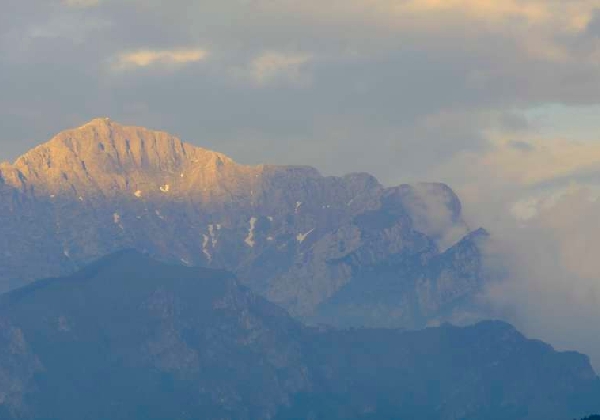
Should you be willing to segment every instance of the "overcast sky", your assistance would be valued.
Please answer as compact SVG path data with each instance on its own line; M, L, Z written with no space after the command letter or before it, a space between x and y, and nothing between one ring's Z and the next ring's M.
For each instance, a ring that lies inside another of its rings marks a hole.
M202 0L3 0L0 26L0 160L10 160L60 131L104 115L117 121L167 130L194 144L222 151L242 163L311 163L327 174L369 170L387 184L431 178L433 170L451 162L461 153L486 154L503 142L521 152L531 151L523 144L537 137L595 142L600 96L600 13L596 12L598 0ZM452 174L435 174L450 180Z
M495 300L506 306L515 305L516 322L533 334L595 353L600 361L600 340L585 341L591 331L573 327L600 318L600 285L596 255L600 245L600 203L600 0L31 0L2 0L0 18L0 160L11 160L60 131L98 117L168 131L193 144L224 152L240 163L311 164L327 175L368 170L387 185L421 180L447 182L459 192L472 225L483 225L510 244L529 244L522 248L513 290L496 291ZM578 311L561 315L565 323L556 322L556 308L566 301ZM544 294L539 307L526 303ZM556 244L542 253L538 245Z

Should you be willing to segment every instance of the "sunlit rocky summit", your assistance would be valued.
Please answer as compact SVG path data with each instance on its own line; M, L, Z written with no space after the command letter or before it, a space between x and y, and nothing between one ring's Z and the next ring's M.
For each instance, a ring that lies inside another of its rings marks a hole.
M480 243L488 236L484 230L471 231L462 218L460 201L449 187L441 184L403 185L387 189L369 174L358 173L340 177L324 177L315 168L298 166L242 166L223 154L190 145L167 133L125 126L104 118L64 132L21 156L12 164L0 164L0 288L6 291L38 278L68 274L96 258L124 248L134 248L166 260L172 260L186 265L228 269L255 291L289 310L293 315L318 324L417 327L450 319L457 321L470 318L470 309L483 283Z

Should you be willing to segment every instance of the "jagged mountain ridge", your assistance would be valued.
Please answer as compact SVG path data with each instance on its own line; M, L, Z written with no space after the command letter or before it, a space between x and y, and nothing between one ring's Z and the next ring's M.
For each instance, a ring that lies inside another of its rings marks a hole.
M226 272L161 263L134 251L124 251L104 258L70 276L39 281L0 297L0 418L8 420L89 420L238 419L346 419L479 420L560 420L581 416L600 408L600 384L586 357L573 352L558 353L542 342L527 339L506 323L489 321L465 328L447 326L413 332L383 329L357 329L306 328L275 305L249 291Z
M396 299L399 304L382 307L378 302L364 308L368 325L418 326L437 321L438 314L448 314L480 289L482 278L477 246L461 260L454 257L458 240L469 232L461 216L460 201L448 187L439 183L385 188L368 174L352 174L342 177L323 177L312 167L244 166L219 153L195 147L168 134L137 127L127 127L102 117L76 129L65 131L17 159L15 163L0 165L0 278L6 290L42 276L67 274L85 263L119 249L134 248L187 264L229 269L237 274L247 285L301 317L322 319L337 293L357 282L368 288L369 278L363 275L370 267L389 266L403 286L381 291L387 299ZM450 274L460 272L471 280L450 293L437 293ZM484 232L464 238L474 243L486 236ZM413 261L411 275L405 274L407 260ZM432 264L442 265L438 271L426 268Z

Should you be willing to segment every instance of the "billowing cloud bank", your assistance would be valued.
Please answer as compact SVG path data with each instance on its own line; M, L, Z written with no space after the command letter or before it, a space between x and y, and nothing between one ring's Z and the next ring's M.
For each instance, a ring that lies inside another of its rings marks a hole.
M493 250L494 264L500 257L509 279L490 287L487 297L499 316L508 319L533 336L547 340L562 349L577 350L590 355L596 367L600 367L600 327L598 323L600 316L600 262L597 256L600 245L600 224L598 218L600 207L597 194L594 198L589 191L575 190L564 195L551 207L540 211L536 218L516 227L508 228L496 236L495 243L501 247Z
M549 341L559 348L581 351L591 355L596 368L600 367L600 263L598 256L600 247L600 150L597 144L560 141L499 142L485 154L458 159L470 169L460 171L462 178L461 188L470 220L485 224L493 235L488 249L489 269L504 281L491 285L484 299L491 307L494 315L511 321L530 335ZM457 171L458 164L452 165L452 171Z

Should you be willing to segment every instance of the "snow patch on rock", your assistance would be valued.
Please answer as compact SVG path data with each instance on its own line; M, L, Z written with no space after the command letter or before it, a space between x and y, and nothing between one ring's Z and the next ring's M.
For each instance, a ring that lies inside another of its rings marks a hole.
M208 261L212 261L212 255L208 249L208 247L210 240L209 236L205 234L203 234L203 238L202 251L203 253L206 257Z
M212 247L215 248L218 242L218 238L217 238L215 230L215 226L213 224L209 224L208 227L211 243ZM221 225L217 225L217 230L221 229L218 227Z
M113 220L114 224L118 226L121 230L124 230L124 228L121 222L121 217L119 213L115 212L113 215Z
M303 243L308 236L309 235L315 230L313 229L312 229L306 233L302 234L303 233L299 233L296 238L299 243Z
M250 226L247 237L246 236L245 243L252 248L254 247L256 243L254 234L257 218L253 217L250 220Z

